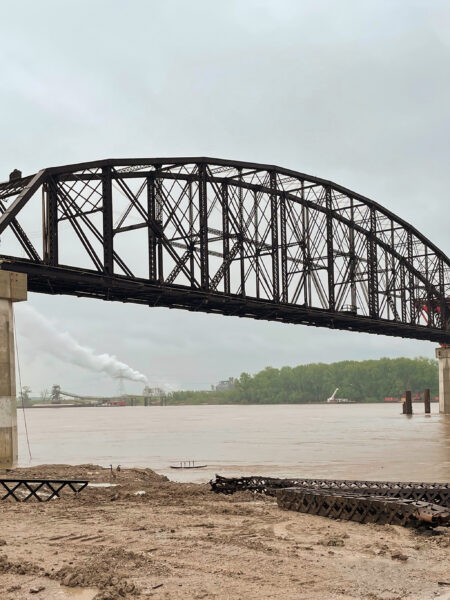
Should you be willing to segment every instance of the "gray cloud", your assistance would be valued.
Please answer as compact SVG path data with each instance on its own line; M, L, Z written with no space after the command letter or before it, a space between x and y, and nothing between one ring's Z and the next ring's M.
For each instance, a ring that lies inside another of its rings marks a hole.
M337 181L377 200L421 229L445 251L450 253L446 207L450 178L448 167L450 83L449 79L450 11L448 1L290 1L157 1L77 0L35 2L23 0L7 6L7 22L0 41L1 180L16 166L27 173L45 166L113 156L210 155L277 164ZM51 317L84 345L117 355L133 368L147 374L151 382L202 388L224 377L265 367L313 361L421 354L432 356L432 344L213 316L65 298L30 295L30 304ZM22 377L36 390L57 381L85 392L116 389L114 382L47 358L31 360L31 341L19 340L26 356Z

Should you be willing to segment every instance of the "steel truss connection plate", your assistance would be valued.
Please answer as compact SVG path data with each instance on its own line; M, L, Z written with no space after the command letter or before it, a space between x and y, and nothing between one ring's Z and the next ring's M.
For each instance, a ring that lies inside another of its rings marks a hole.
M59 498L59 494L64 488L72 490L76 495L88 485L88 481L76 480L60 480L38 479L15 479L0 479L0 490L4 490L4 494L0 496L0 500L4 500L11 498L19 502L23 502L34 499L40 502L47 502L55 498Z

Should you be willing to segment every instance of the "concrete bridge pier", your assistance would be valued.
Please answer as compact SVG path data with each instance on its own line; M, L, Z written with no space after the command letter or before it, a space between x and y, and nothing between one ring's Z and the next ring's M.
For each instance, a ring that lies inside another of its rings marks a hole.
M9 468L15 465L18 457L17 436L17 412L15 370L15 352L13 310L13 302L27 300L27 279L25 274L9 272L0 270L0 468Z
M436 348L436 357L439 362L439 413L450 414L450 346Z

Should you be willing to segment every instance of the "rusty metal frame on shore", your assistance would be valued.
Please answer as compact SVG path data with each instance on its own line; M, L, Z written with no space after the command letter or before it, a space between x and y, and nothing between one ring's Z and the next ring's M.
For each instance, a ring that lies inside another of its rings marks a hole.
M381 481L351 480L341 480L306 478L278 478L258 476L234 477L224 477L217 474L215 479L210 482L211 487L214 492L228 494L247 490L257 493L263 493L267 495L275 495L275 490L283 488L295 488L337 490L357 492L361 495L367 495L388 496L406 499L422 500L450 507L450 484L435 482L403 482Z
M287 479L256 476L228 478L216 474L216 479L210 482L211 488L215 493L232 494L239 491L248 491L277 497L278 505L282 508L332 518L339 518L366 523L370 522L382 524L391 523L410 527L446 525L450 524L450 484L446 483L405 482L342 480L295 478Z
M279 508L336 519L350 520L362 523L370 523L400 525L405 527L436 526L448 525L450 521L450 512L448 508L431 503L409 499L389 497L362 495L359 490L354 492L339 490L287 488L275 491Z
M55 498L59 498L59 494L64 488L68 488L77 494L83 490L88 485L88 481L84 480L69 480L47 479L28 479L13 478L9 479L0 479L0 486L6 493L0 497L0 502L10 497L19 502L24 502L31 499L35 499L40 502L47 502Z

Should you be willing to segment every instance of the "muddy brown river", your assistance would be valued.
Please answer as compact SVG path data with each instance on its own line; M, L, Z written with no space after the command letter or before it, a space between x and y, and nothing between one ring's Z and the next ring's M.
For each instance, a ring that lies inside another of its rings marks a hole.
M432 404L432 415L424 415L422 405L414 404L415 414L411 417L402 415L400 404L344 405L276 405L63 408L25 409L32 457L29 459L24 430L23 410L18 413L20 465L25 466L50 463L115 465L149 467L178 481L206 481L218 473L226 475L263 474L274 476L432 481L450 481L450 416L437 414L438 404ZM188 460L207 465L204 469L176 470L169 467Z

